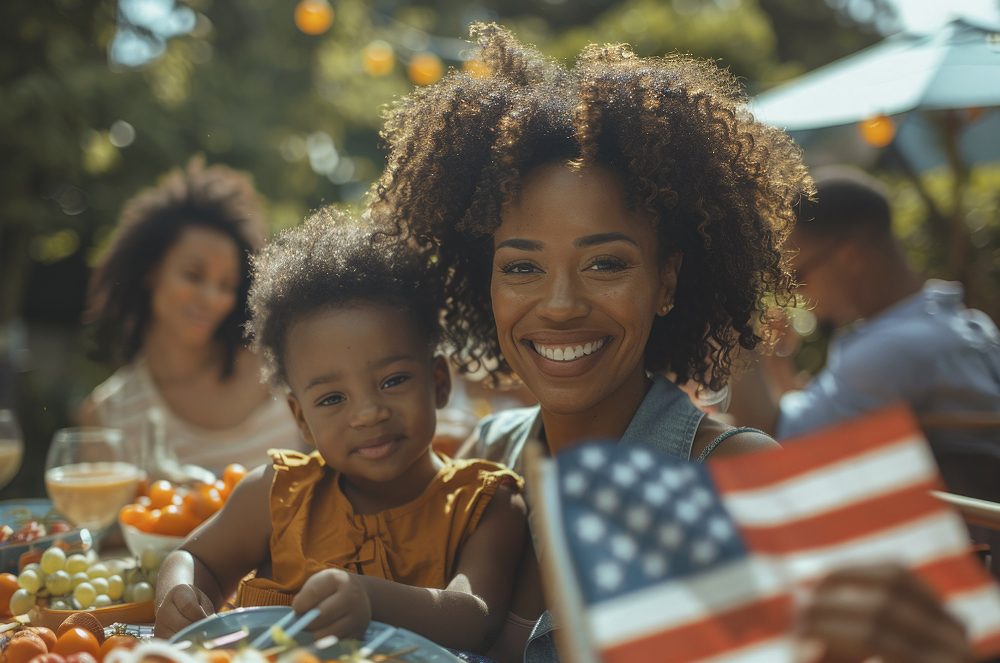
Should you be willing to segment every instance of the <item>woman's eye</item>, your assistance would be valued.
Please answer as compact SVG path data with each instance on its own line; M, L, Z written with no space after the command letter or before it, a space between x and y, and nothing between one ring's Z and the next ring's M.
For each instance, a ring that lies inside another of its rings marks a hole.
M587 268L587 270L605 272L615 272L623 270L627 268L628 264L624 261L618 258L612 257L601 257L594 260Z
M330 406L340 404L344 399L343 395L339 394L332 394L325 397L318 401L317 406Z
M399 375L393 376L384 381L383 388L391 388L402 384L410 379L410 375Z
M501 267L501 271L506 274L528 274L540 271L536 266L528 262L512 262Z

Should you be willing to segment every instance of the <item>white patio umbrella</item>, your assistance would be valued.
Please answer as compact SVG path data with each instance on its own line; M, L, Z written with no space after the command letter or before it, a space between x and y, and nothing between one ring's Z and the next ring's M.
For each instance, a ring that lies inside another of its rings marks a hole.
M896 116L917 110L930 112L893 118L897 125L897 149L917 171L929 168L944 162L944 156L933 140L933 111L983 109L956 134L957 150L964 164L1000 160L1000 108L1000 83L1000 27L956 19L932 34L896 34L875 45L813 71L755 97L749 107L758 119L788 131L805 147L808 157L813 150L826 159L870 163L878 153L861 139L855 124L879 115ZM843 126L841 132L816 131Z

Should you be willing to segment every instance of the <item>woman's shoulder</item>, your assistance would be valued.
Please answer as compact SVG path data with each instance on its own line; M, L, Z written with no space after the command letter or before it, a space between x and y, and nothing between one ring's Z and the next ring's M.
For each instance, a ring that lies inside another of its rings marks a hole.
M746 427L734 427L707 415L702 420L697 431L691 453L691 458L696 459L700 462L712 458L747 453L751 453L780 448L779 444L767 434L757 429Z
M456 454L457 458L485 459L517 470L521 468L520 455L527 439L537 436L540 419L538 406L504 410L484 417L477 425L473 432Z

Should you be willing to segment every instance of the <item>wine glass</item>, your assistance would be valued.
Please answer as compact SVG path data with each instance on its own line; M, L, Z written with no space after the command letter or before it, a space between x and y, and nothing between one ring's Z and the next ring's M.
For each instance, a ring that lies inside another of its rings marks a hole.
M13 479L20 467L24 448L22 434L13 411L6 409L0 409L0 488L4 487Z
M120 508L134 499L143 473L134 461L134 454L127 451L123 443L122 433L119 429L91 427L87 428L66 428L56 431L47 455L45 477L47 492L56 510L77 526L94 531L115 523Z

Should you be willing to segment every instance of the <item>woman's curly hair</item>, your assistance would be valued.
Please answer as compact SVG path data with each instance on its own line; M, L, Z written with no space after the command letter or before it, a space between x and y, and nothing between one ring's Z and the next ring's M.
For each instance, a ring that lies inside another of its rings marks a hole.
M151 319L151 299L149 277L186 228L196 227L212 229L230 238L237 246L240 257L240 276L235 306L213 335L225 348L221 373L224 379L232 374L237 350L244 345L243 327L248 318L247 297L250 285L250 256L262 245L266 232L262 202L249 175L221 165L205 166L203 158L193 157L184 168L170 171L159 184L141 192L126 202L120 215L117 230L111 245L100 261L90 283L87 320L95 324L96 358L121 364L132 361L143 345Z
M275 387L288 388L284 361L288 332L296 321L315 312L360 304L379 304L407 312L427 342L429 354L434 351L440 338L439 312L443 301L442 287L429 278L428 254L409 243L388 239L374 219L362 224L333 206L314 211L302 225L284 232L266 246L254 259L254 279L249 302L252 316L247 329L263 362L263 377Z
M388 167L373 192L373 209L389 209L396 220L396 232L436 251L446 284L445 341L458 351L458 363L465 372L486 368L495 384L511 375L498 344L490 297L492 234L500 224L503 205L517 197L521 179L533 168L546 163L600 164L619 174L630 206L649 212L655 220L661 259L677 251L684 253L672 313L655 321L646 350L646 369L657 372L673 371L680 382L691 379L717 390L729 379L739 346L753 349L762 339L754 327L765 311L765 293L781 304L791 302L793 282L781 247L794 222L793 204L812 189L798 149L784 133L755 121L744 108L745 101L733 76L711 64L683 57L639 58L625 45L589 46L571 69L554 64L495 24L478 24L471 28L489 75L452 71L438 83L415 91L388 109L383 136L389 148Z

